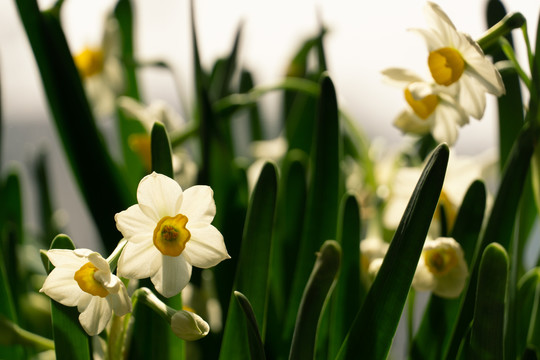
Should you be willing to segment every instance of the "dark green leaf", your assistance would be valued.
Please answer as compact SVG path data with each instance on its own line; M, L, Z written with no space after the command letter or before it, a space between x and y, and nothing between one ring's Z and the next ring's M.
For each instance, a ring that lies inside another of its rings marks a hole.
M155 122L152 129L151 136L151 146L152 166L152 170L174 179L174 174L172 160L172 154L170 142L165 128L163 124L158 122Z
M237 291L234 291L234 295L240 306L245 316L248 332L248 336L251 359L259 359L263 360L266 358L264 350L264 345L261 338L254 312L248 299L241 293Z

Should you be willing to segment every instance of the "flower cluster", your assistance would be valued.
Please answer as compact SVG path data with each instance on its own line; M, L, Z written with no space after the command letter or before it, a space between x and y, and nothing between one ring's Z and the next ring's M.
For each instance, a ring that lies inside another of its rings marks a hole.
M421 135L431 132L435 140L453 145L457 139L459 127L469 123L469 115L479 120L483 115L486 104L485 93L501 96L505 91L500 74L495 67L485 56L479 45L468 35L457 31L452 22L437 4L428 2L425 8L426 16L429 23L429 29L412 29L425 39L429 52L427 64L432 78L428 81L408 70L399 68L392 68L382 71L385 78L403 88L404 97L409 107L397 116L393 124L404 132Z
M54 267L40 290L56 301L67 306L77 306L80 313L79 319L82 326L89 335L98 335L107 325L113 312L120 317L132 311L132 305L125 285L118 276L127 279L141 279L150 277L157 291L165 297L171 297L180 293L190 280L192 267L209 268L229 258L222 235L212 224L216 209L212 189L207 186L194 186L183 191L179 184L167 176L153 172L140 181L137 192L138 203L115 215L117 226L124 238L111 258L106 260L98 253L87 249L65 250L54 249L45 252ZM208 334L208 324L197 315L182 311L167 311L174 334L186 340L194 340ZM110 263L118 259L117 276L112 274ZM146 292L141 292L142 296L148 296ZM154 297L154 303L160 300Z

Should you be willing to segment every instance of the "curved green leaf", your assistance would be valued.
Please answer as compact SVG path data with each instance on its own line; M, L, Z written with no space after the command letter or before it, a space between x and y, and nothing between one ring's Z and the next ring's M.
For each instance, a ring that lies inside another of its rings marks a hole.
M233 293L241 308L245 316L248 332L248 336L251 359L259 359L263 360L266 358L264 350L264 345L262 341L253 309L248 299L241 292L235 291Z
M519 280L516 299L516 307L517 312L516 317L516 332L514 338L516 341L516 354L523 354L528 344L529 336L528 336L535 317L533 313L535 305L537 294L540 288L540 268L533 268Z
M340 266L341 258L341 246L335 240L327 240L323 244L320 250L317 254L317 258L311 274L304 291L298 312L289 358L290 360L303 359L310 359L314 358L315 344L319 320L322 315L325 302L330 293Z
M412 281L423 246L442 187L448 162L449 150L447 144L441 144L434 151L428 161L418 182L399 225L396 231L380 269L363 303L341 348L338 359L356 359L359 353L367 359L384 359L388 354Z
M151 147L152 169L154 171L165 175L171 178L174 178L174 174L172 160L172 153L171 146L167 132L164 125L159 122L155 122L152 128L151 135Z

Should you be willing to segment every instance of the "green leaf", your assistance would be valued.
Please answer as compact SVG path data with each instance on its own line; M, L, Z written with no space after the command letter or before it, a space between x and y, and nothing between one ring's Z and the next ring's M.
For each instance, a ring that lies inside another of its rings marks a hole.
M423 246L441 191L448 161L449 151L447 144L441 144L434 150L425 167L408 204L400 223L396 231L380 269L355 319L348 335L341 348L338 359L355 359L359 353L367 359L384 359L388 354L412 281Z
M342 250L342 264L334 293L332 299L331 308L329 338L329 348L328 359L334 359L338 353L341 346L354 319L351 315L356 313L359 307L363 302L366 294L363 286L361 286L360 271L360 254L359 245L361 233L360 208L354 193L348 193L342 198L338 219L337 242L341 244Z
M283 333L284 339L291 339L298 309L302 295L302 291L309 277L313 256L326 239L336 239L338 205L340 196L340 171L339 162L341 158L341 145L339 129L339 119L336 95L334 86L329 76L323 75L320 82L321 90L317 112L314 142L309 163L310 171L308 194L304 224L293 281L291 296L287 306L288 310Z
M16 0L17 7L38 65L45 91L62 144L80 189L98 228L101 237L108 252L112 252L118 242L119 234L115 226L114 215L134 202L134 198L129 193L119 172L107 151L100 133L97 128L77 70L74 63L57 14L53 10L41 13L36 0Z
M241 292L250 299L253 309L255 318L262 331L261 336L264 342L265 336L269 281L269 268L277 192L277 171L273 163L265 163L252 195L247 215L233 288ZM220 354L220 359L239 359L248 358L246 325L237 302L232 299L234 295L232 292L227 316Z
M78 321L79 313L76 307L67 307L51 299L51 313L56 356L57 360L70 360L75 359L80 360L87 359L91 359L90 337L86 333ZM60 234L55 237L51 244L51 249L67 249L71 250L75 249L72 240L66 235ZM53 265L49 262L49 272L53 270Z
M140 100L138 85L136 74L136 64L134 56L134 50L133 13L133 3L129 0L118 0L114 9L114 15L118 23L119 27L121 46L122 57L121 57L123 66L125 86L124 95Z
M149 166L149 164L144 164L144 161L140 154L135 151L136 149L137 141L143 143L148 136L147 131L139 120L130 118L119 109L117 109L118 133L119 141L123 159L124 171L127 185L129 189L130 193L135 193L139 182L143 176L147 173L148 169L144 168Z
M341 256L341 246L335 240L327 240L323 244L320 250L317 254L317 258L311 274L304 290L297 318L293 336L289 359L291 360L300 359L310 359L314 358L315 344L319 320L322 315L326 299L328 299L330 293L340 266Z
M504 355L503 345L504 343L503 331L504 327L504 319L505 299L507 284L509 259L505 249L500 245L496 243L492 243L486 247L481 259L478 276L478 282L474 314L471 332L470 347L469 351L472 358L481 360L488 359L503 359Z
M533 268L524 275L523 275L518 284L515 310L516 308L516 331L513 338L516 342L516 354L523 354L531 338L529 336L530 330L533 326L535 318L538 318L538 314L534 315L534 309L538 302L537 296L540 286L540 268Z
M495 241L508 250L511 241L513 228L521 194L523 190L531 158L538 136L539 128L528 120L515 143L504 171L500 186L479 246L476 250L470 269L470 278L465 297L460 308L459 318L453 330L450 343L445 356L446 359L455 359L462 338L472 319L475 299L479 260L486 246Z
M0 261L0 294L3 294L0 297L0 316L15 323L17 322L17 316L11 291L3 261ZM0 358L5 359L22 359L26 358L23 348L17 345L10 346L0 346ZM4 340L7 336L3 330L0 334Z
M159 122L155 122L152 128L151 135L151 148L152 166L152 170L174 179L174 174L172 160L172 154L171 145L164 125Z
M441 358L449 340L448 335L455 325L461 302L464 292L458 299L446 299L432 294L425 310L420 326L414 338L411 351L412 359L430 359L437 360ZM486 204L486 192L484 184L477 180L471 184L464 198L456 219L451 236L460 244L463 250L466 264L470 267L476 246L477 246Z
M264 345L262 341L253 309L248 299L241 293L237 291L233 292L245 316L248 332L248 336L251 359L259 359L263 360L266 358L264 350Z
M264 139L263 126L260 114L260 110L256 102L249 110L249 117L250 137L251 141L258 141ZM253 78L251 72L244 69L241 73L240 78L239 93L246 93L254 88L254 83Z

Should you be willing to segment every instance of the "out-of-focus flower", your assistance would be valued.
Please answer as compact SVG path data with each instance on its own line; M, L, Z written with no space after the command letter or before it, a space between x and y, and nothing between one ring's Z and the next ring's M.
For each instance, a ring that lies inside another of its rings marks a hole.
M376 276L388 249L389 244L378 237L370 236L360 242L360 252L361 256L360 260L362 281L368 288L371 284Z
M457 215L458 209L469 187L474 180L490 180L491 168L497 163L494 151L488 151L474 157L458 156L453 152L451 153L442 190L436 212L430 230L431 237L436 237L440 236L440 208L443 207L448 229L451 229ZM400 167L389 184L390 194L383 213L383 222L385 226L390 229L396 229L399 224L411 195L422 172L422 167ZM488 192L488 206L491 199Z
M121 62L120 36L117 22L112 16L106 19L102 42L99 46L83 48L79 53L74 56L74 62L84 83L85 89L90 102L98 116L106 116L112 114L115 108L115 104L116 98L122 93L124 86L124 79L123 70Z
M40 291L43 292L54 300L66 306L77 306L80 313L79 320L85 331L90 335L97 335L103 330L110 320L113 311L118 317L131 312L131 303L126 288L120 279L111 273L108 262L98 253L87 249L66 250L60 249L53 249L46 252L48 258L55 267L46 279Z
M215 215L216 209L212 189L207 186L194 186L184 191L174 180L164 175L153 172L140 181L137 192L138 203L115 215L116 225L128 242L119 258L118 267L118 274L123 277L138 279L150 277L158 292L167 297L175 296L188 284L193 266L208 268L216 265L221 261L229 258L222 235L211 223Z
M443 238L445 237L434 240L426 240L412 283L413 288L419 291L430 291L439 296L446 298L457 298L462 291L465 285L468 274L467 264L465 263L463 251L460 245L452 238Z
M248 189L253 190L264 165L268 161L278 162L286 153L288 146L286 139L282 135L270 140L255 141L250 144L250 151L255 160L249 167L247 171Z
M431 132L434 138L439 142L445 142L452 146L458 138L458 128L468 123L469 119L467 114L450 93L443 87L426 83L417 75L405 69L393 68L382 71L383 75L392 82L404 88L404 98L407 104L407 108L398 115L393 124L405 133L409 133L421 135Z
M428 2L424 9L430 29L413 29L425 38L429 52L428 61L429 69L434 80L439 85L455 87L454 91L460 105L467 113L475 118L480 119L483 115L486 103L485 92L499 96L503 95L505 91L501 76L493 64L485 56L478 44L468 35L457 31L454 25L441 8L436 3Z
M163 101L155 101L147 106L129 97L123 96L118 98L117 105L124 114L141 122L147 132L146 134L132 134L129 140L130 147L140 156L147 170L150 171L151 167L151 145L150 136L152 128L155 122L161 122L169 133L180 130L185 122L179 114L167 103ZM187 188L195 183L197 175L197 166L188 152L178 147L173 150L172 156L174 176L175 180L183 187Z

